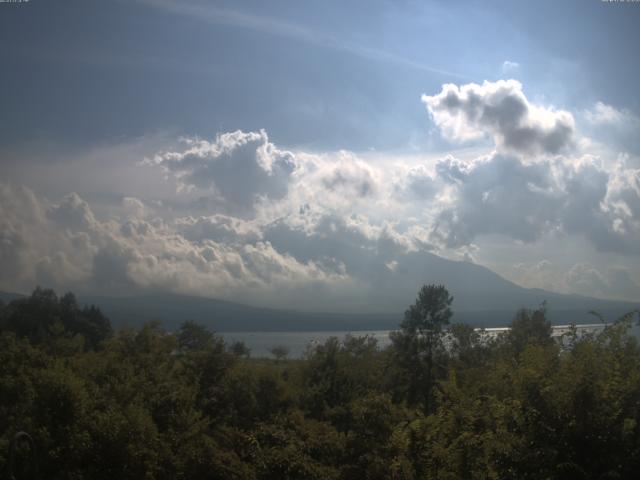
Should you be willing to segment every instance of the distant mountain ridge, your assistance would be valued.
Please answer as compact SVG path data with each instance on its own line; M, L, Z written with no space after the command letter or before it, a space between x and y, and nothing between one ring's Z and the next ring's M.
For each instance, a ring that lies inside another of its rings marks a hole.
M159 320L169 329L174 329L186 320L196 321L218 331L307 331L396 329L402 320L404 312L415 300L418 289L425 284L444 284L455 299L452 305L454 322L463 322L477 326L496 327L507 326L519 308L537 308L546 300L549 318L553 324L593 323L595 318L587 312L596 311L610 321L640 307L640 303L623 302L556 293L540 289L528 289L509 281L486 267L468 262L450 260L428 252L410 252L400 258L392 272L387 268L366 272L373 282L369 291L346 294L356 309L346 310L342 298L318 295L316 304L326 305L327 314L300 308L293 304L287 309L257 307L231 301L177 294L161 293L123 297L115 297L77 294L80 303L98 305L115 326L138 326L150 320ZM361 264L353 268L369 269L374 258L363 258ZM6 302L16 298L16 294L0 293L0 298ZM295 243L286 248L295 249Z
M303 312L255 307L218 299L172 294L155 294L127 297L115 297L82 295L78 297L80 303L97 305L111 320L115 327L137 327L151 320L160 321L168 330L174 330L183 322L189 320L197 321L216 331L224 332L237 331L348 331L397 329L405 310L394 313L327 313ZM457 310L454 302L453 307L454 315L452 321L468 323L475 326L498 327L507 325L513 318L518 308L534 308L546 300L549 310L549 318L554 324L583 323L593 323L595 318L587 313L591 310L597 311L610 321L638 307L632 303L610 301L572 295L563 295L536 289L522 289L520 300L527 301L512 309L512 299L503 307L497 304L491 309ZM0 292L0 298L6 303L23 295Z
M0 301L6 304L16 299L23 298L25 295L17 293L13 293L0 291Z

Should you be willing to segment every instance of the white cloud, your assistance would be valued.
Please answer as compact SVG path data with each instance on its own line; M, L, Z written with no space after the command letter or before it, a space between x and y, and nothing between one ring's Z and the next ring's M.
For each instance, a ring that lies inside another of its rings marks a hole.
M617 108L599 101L590 109L584 110L581 116L583 120L581 124L585 132L589 137L589 148L609 152L631 154L640 154L640 118L629 110ZM636 165L640 167L640 162L636 161Z
M438 186L433 174L425 165L420 164L409 168L401 174L394 184L394 193L405 199L414 200L427 200L433 198L436 194L438 190Z
M217 136L214 142L195 139L183 139L187 147L184 151L168 151L160 153L145 163L161 166L167 175L174 177L178 180L180 187L188 191L195 190L212 193L218 195L223 206L234 211L249 211L263 197L273 200L282 198L287 194L289 179L296 167L295 157L292 153L278 149L269 141L266 132L248 132L236 131Z
M518 279L521 284L531 287L540 287L551 288L557 291L561 286L557 283L558 274L552 263L549 260L543 259L532 264L529 264L521 262L516 263L513 267L518 273Z
M484 234L502 234L521 241L530 242L538 238L557 223L559 192L549 164L525 164L515 157L507 155L495 154L469 163L464 163L448 158L438 163L436 168L439 176L452 185L452 198L439 214L436 232L448 246L455 247L469 244L478 236Z
M503 74L509 76L507 75L512 75L518 72L520 67L519 63L507 60L505 60L502 65L501 69Z
M390 155L373 158L344 151L319 153L291 152L270 142L266 132L231 132L218 135L214 140L187 139L182 148L168 148L147 160L141 169L157 179L163 173L179 191L154 198L150 193L134 197L135 190L115 194L106 209L73 193L54 203L29 190L0 183L0 260L5 268L0 274L0 289L29 291L36 283L113 294L152 289L186 293L300 308L326 308L326 298L332 298L332 309L387 309L406 305L416 287L433 274L434 281L453 275L435 254L452 259L482 263L481 239L495 235L525 249L548 237L563 239L582 237L601 252L635 256L640 254L640 171L623 154L613 163L571 149L577 135L571 114L533 104L523 95L520 83L511 80L459 86L445 85L438 95L422 98L436 123L452 140L491 136L496 147L484 155L447 155L438 161L417 157L406 159ZM576 257L563 271L546 262L524 263L513 274L522 284L612 297L623 290L628 299L640 289L632 274Z
M140 219L145 217L146 211L145 207L141 200L137 198L133 197L124 197L122 200L122 205L127 215L133 218Z
M611 267L599 268L587 262L579 262L564 268L544 259L537 262L529 263L519 263L514 265L518 282L528 287L550 289L558 292L595 297L619 299L632 299L637 296L640 285L632 278L629 268L623 267Z
M585 117L590 123L598 125L601 124L613 124L618 123L624 120L626 116L629 116L630 114L618 110L612 106L599 101L598 101L591 110L585 110Z
M595 159L588 156L575 160L560 157L528 163L515 156L495 153L469 162L462 162L450 156L436 164L437 176L450 185L448 198L442 202L436 221L432 238L443 242L450 248L468 245L480 235L500 234L519 241L530 243L549 233L583 234L598 250L635 254L640 253L640 171L620 165L612 172L608 171Z
M565 274L563 279L569 292L590 296L609 298L632 298L637 292L640 287L631 277L628 270L624 268L611 268L604 272L602 272L588 263L577 263Z
M302 208L311 209L314 213L347 212L361 212L371 210L389 195L380 169L368 164L351 152L340 151L333 153L320 155L304 153L296 153L298 167L290 179L289 194L279 202L264 203L259 210L263 214L269 211L271 216L275 217L298 211Z
M496 82L486 81L481 85L471 83L460 87L453 84L445 84L440 93L433 96L422 95L422 99L435 123L447 138L461 141L477 139L489 135L494 141L497 148L525 155L555 154L568 149L574 143L574 118L569 112L538 106L530 103L524 95L520 82L513 80L500 80Z
M74 231L82 231L93 228L96 223L95 218L87 202L86 202L75 193L71 193L63 199L60 204L51 206L48 211L48 217L61 226Z
M96 220L88 204L76 194L71 194L58 204L53 204L24 188L15 188L1 183L2 208L0 218L3 233L0 252L4 267L0 276L0 288L29 290L39 283L61 288L72 288L82 291L94 289L106 293L129 293L137 289L156 288L178 292L227 297L254 289L295 290L296 286L316 283L339 284L345 279L343 272L334 265L327 266L315 261L300 262L289 254L277 251L271 244L260 240L260 233L242 220L221 216L198 219L179 219L170 224L159 220L149 221L129 218L122 223L112 220L104 222ZM234 235L243 241L228 241Z
M24 187L14 187L0 182L0 261L3 267L0 271L0 288L9 289L31 289L39 280L44 283L53 281L57 284L72 283L83 280L87 275L87 262L93 254L87 231L93 228L95 220L87 205L75 194L68 195L58 206L41 200L30 190Z
M124 294L147 291L166 291L223 298L250 303L292 308L323 310L387 311L400 310L410 301L417 285L428 280L446 282L449 277L459 275L436 256L425 251L423 242L412 230L399 228L392 222L373 223L366 215L344 215L337 211L332 214L297 211L275 220L245 219L219 214L206 217L179 217L167 220L156 218L132 218L123 204L121 216L105 220L97 218L87 203L78 195L71 195L58 204L50 202L26 189L17 189L3 185L3 239L1 255L6 261L0 280L0 289L28 291L39 283L61 289L71 289L79 293Z
M575 265L569 270L565 276L565 281L573 292L590 295L602 295L603 290L606 290L607 284L606 280L602 274L596 269L585 263L580 263Z
M176 219L175 223L177 231L181 233L184 237L192 241L212 240L217 242L228 243L245 243L247 242L254 243L262 239L262 232L255 222L247 221L234 217L220 214L216 214L211 216L191 217L185 217Z

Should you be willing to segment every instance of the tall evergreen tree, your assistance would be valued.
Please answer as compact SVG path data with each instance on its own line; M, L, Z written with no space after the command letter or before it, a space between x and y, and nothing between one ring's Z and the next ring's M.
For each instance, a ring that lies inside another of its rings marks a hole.
M453 300L446 288L442 285L424 285L420 290L415 303L405 312L404 319L400 326L402 331L392 333L391 338L400 364L408 375L408 400L412 403L422 403L427 414L433 410L432 390L435 382L434 378L435 360L436 355L443 347L444 327L449 324L452 314L450 307Z

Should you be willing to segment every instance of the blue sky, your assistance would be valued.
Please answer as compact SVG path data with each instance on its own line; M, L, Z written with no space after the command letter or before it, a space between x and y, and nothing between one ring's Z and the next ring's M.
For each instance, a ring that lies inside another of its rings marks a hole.
M289 1L33 1L0 5L0 149L5 205L2 215L6 230L15 232L2 257L20 259L21 276L0 279L2 289L28 289L29 284L46 281L63 286L88 285L107 249L123 261L119 280L97 281L95 288L129 289L127 285L176 291L178 280L150 281L137 260L168 257L177 234L193 251L168 269L195 268L188 258L205 258L206 245L241 259L247 272L262 271L238 251L251 246L264 257L288 265L290 279L310 278L313 285L347 282L353 290L374 288L352 273L343 251L297 253L268 238L285 223L292 234L319 235L329 217L359 236L362 248L381 250L375 261L390 272L401 262L380 246L386 235L394 239L397 252L422 250L446 257L479 263L522 285L613 298L636 298L640 291L639 233L640 99L638 92L640 29L640 4L594 0L557 2ZM528 130L508 131L500 120L478 120L470 110L453 109L437 100L447 84L456 85L458 101L470 108L466 94L478 95L486 111L503 97L526 112L515 119L526 123ZM242 279L227 266L201 266L201 283L208 285L207 274L230 279L222 287L213 281L205 292L228 297L250 284L257 298L268 299L273 288L285 288L271 277ZM185 224L202 219L235 232L233 240L184 233ZM39 222L56 241L17 249L19 235ZM134 220L156 232L155 241L129 240L115 236ZM81 213L86 231L72 229L51 211L65 207ZM39 205L28 219L10 210L10 200L26 195ZM78 259L66 250L83 233L89 236L86 254ZM547 149L555 121L567 127L559 149ZM523 223L490 203L514 204ZM535 135L536 141L515 144L511 135ZM316 216L302 220L294 215L308 208ZM185 291L203 294L203 289L192 285ZM528 211L532 202L549 206ZM477 209L477 198L489 206Z
M462 2L453 6L448 2L265 2L83 1L45 2L34 0L26 4L4 5L0 15L4 88L0 92L3 109L1 134L2 145L31 142L37 136L67 143L111 141L166 129L185 134L207 135L219 131L267 129L276 143L320 149L402 149L425 142L426 121L418 98L422 93L436 91L442 83L493 80L503 77L503 61L517 62L521 67L509 73L522 80L528 95L570 109L583 109L598 101L638 113L637 79L638 7L632 4L608 5L598 1L559 2Z

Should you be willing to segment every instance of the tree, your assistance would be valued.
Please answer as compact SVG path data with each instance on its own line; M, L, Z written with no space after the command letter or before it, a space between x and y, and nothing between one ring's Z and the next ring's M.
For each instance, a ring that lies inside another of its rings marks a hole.
M450 342L450 355L455 361L456 365L467 367L478 367L484 362L485 358L486 347L481 339L481 333L472 326L464 323L457 323L450 326L449 331L448 342Z
M90 347L95 348L102 342L113 334L113 332L110 321L101 311L97 306L92 305L90 306L85 306L80 313L82 320L78 332L84 335Z
M201 351L209 349L214 345L215 335L204 326L193 321L185 321L180 327L178 334L178 344L180 349L186 352L191 351Z
M235 356L249 358L251 351L249 347L242 341L238 340L231 343L230 348L231 353L235 355Z
M552 345L554 342L552 336L552 328L551 324L546 317L546 303L543 303L539 308L533 311L525 309L519 310L511 324L507 337L509 344L514 348L516 352L522 352L528 344L545 345Z
M76 299L72 293L68 293L59 298L53 290L37 287L30 297L13 300L4 310L4 319L0 320L0 328L15 332L18 336L28 338L33 344L48 343L52 337L60 337L62 333L70 337L81 335L84 339L85 349L97 349L104 340L111 336L112 330L109 319L103 315L99 308L94 306L80 308Z
M290 351L291 350L287 347L282 345L278 345L271 348L270 352L275 358L278 361L284 360L289 355Z
M424 285L419 292L415 303L405 313L400 332L392 332L391 338L399 363L408 375L408 398L411 403L422 402L426 413L431 413L433 408L432 393L434 382L434 360L437 352L442 350L443 344L442 340L445 326L449 324L452 314L450 307L453 298L443 285Z

